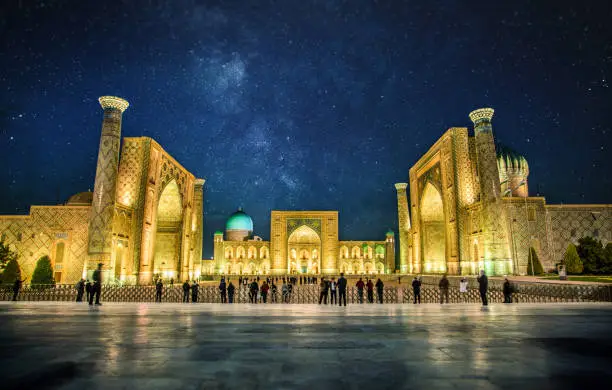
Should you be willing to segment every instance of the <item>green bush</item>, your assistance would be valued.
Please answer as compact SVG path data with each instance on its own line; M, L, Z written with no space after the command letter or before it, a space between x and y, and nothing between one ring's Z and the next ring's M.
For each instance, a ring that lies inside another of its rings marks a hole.
M31 282L32 285L55 285L55 281L53 277L53 271L51 261L49 257L45 255L38 260L36 266L32 275Z
M579 239L578 241L577 252L583 263L584 267L584 274L608 274L612 272L612 248L608 248L609 244L604 248L601 241L588 236Z
M568 274L582 274L584 267L582 261L579 256L576 247L571 242L567 248L563 258L563 263L565 266Z
M18 263L15 257L8 262L9 263L5 266L4 270L0 276L0 281L4 287L8 285L11 287L18 277L21 281L21 271Z
M0 272L3 272L4 269L12 259L17 260L17 253L11 250L9 246L10 245L5 244L4 240L0 240Z
M533 247L530 247L529 252L529 257L528 262L527 273L530 275L542 275L544 272L541 262L539 260L537 253Z

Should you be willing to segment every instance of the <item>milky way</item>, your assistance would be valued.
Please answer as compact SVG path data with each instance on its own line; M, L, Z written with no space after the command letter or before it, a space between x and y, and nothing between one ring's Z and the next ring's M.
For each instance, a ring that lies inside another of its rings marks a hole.
M495 107L494 130L498 141L524 154L530 165L530 191L547 196L549 202L611 203L612 197L610 138L612 95L608 84L612 66L611 7L603 2L558 2L537 1L493 2L429 1L422 7L398 1L278 1L236 2L154 1L63 2L14 1L2 6L1 43L0 155L1 213L26 213L30 204L52 204L64 201L73 193L92 188L102 113L96 97L108 94L121 96L131 103L124 116L123 136L151 136L196 176L205 178L205 256L211 256L212 231L223 228L226 217L240 206L254 218L256 234L268 238L270 209L340 210L340 239L382 239L386 230L397 226L394 183L407 180L408 170L449 126L471 126L467 115L473 109L485 106Z

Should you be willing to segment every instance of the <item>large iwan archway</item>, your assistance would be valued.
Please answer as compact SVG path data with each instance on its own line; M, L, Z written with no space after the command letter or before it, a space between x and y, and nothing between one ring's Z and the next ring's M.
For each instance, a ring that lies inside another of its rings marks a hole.
M165 279L178 279L179 273L179 260L181 253L181 235L183 215L182 203L180 190L175 180L167 184L162 193L159 200L157 210L155 245L154 258L154 275L159 276Z
M290 258L288 260L288 272L292 272L314 274L319 274L321 271L321 261L320 257L321 249L321 240L318 234L311 228L304 224L292 232L288 239L288 253ZM292 267L292 262L294 266Z
M422 255L423 271L427 273L442 273L446 272L446 236L443 201L439 190L432 184L428 182L423 190L420 205L420 215L422 231Z

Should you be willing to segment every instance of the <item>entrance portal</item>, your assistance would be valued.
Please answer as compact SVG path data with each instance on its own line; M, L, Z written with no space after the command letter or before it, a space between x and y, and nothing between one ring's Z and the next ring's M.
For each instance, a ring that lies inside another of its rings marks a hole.
M443 201L439 190L432 184L428 182L423 190L420 207L420 214L422 230L422 260L424 272L433 273L442 273L446 272L446 239Z
M178 268L181 251L181 247L182 211L182 204L180 191L176 181L172 180L164 189L159 200L157 212L157 216L154 259L154 274L165 279L173 278L178 279L179 275Z
M298 228L289 236L288 243L288 252L290 257L288 260L288 264L290 264L296 260L294 256L298 257L299 266L298 271L301 273L318 274L320 269L320 259L318 255L321 251L321 241L319 235L311 228L305 225L303 225ZM288 271L291 272L291 267L288 267Z

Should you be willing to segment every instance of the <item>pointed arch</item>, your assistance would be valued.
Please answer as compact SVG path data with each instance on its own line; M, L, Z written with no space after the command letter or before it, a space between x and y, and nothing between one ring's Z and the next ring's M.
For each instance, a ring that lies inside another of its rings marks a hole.
M421 252L423 257L424 271L428 273L442 273L446 272L446 235L445 218L443 198L441 192L435 185L428 181L423 190L420 201L420 216L422 228L422 236L423 238L421 242L422 248Z

